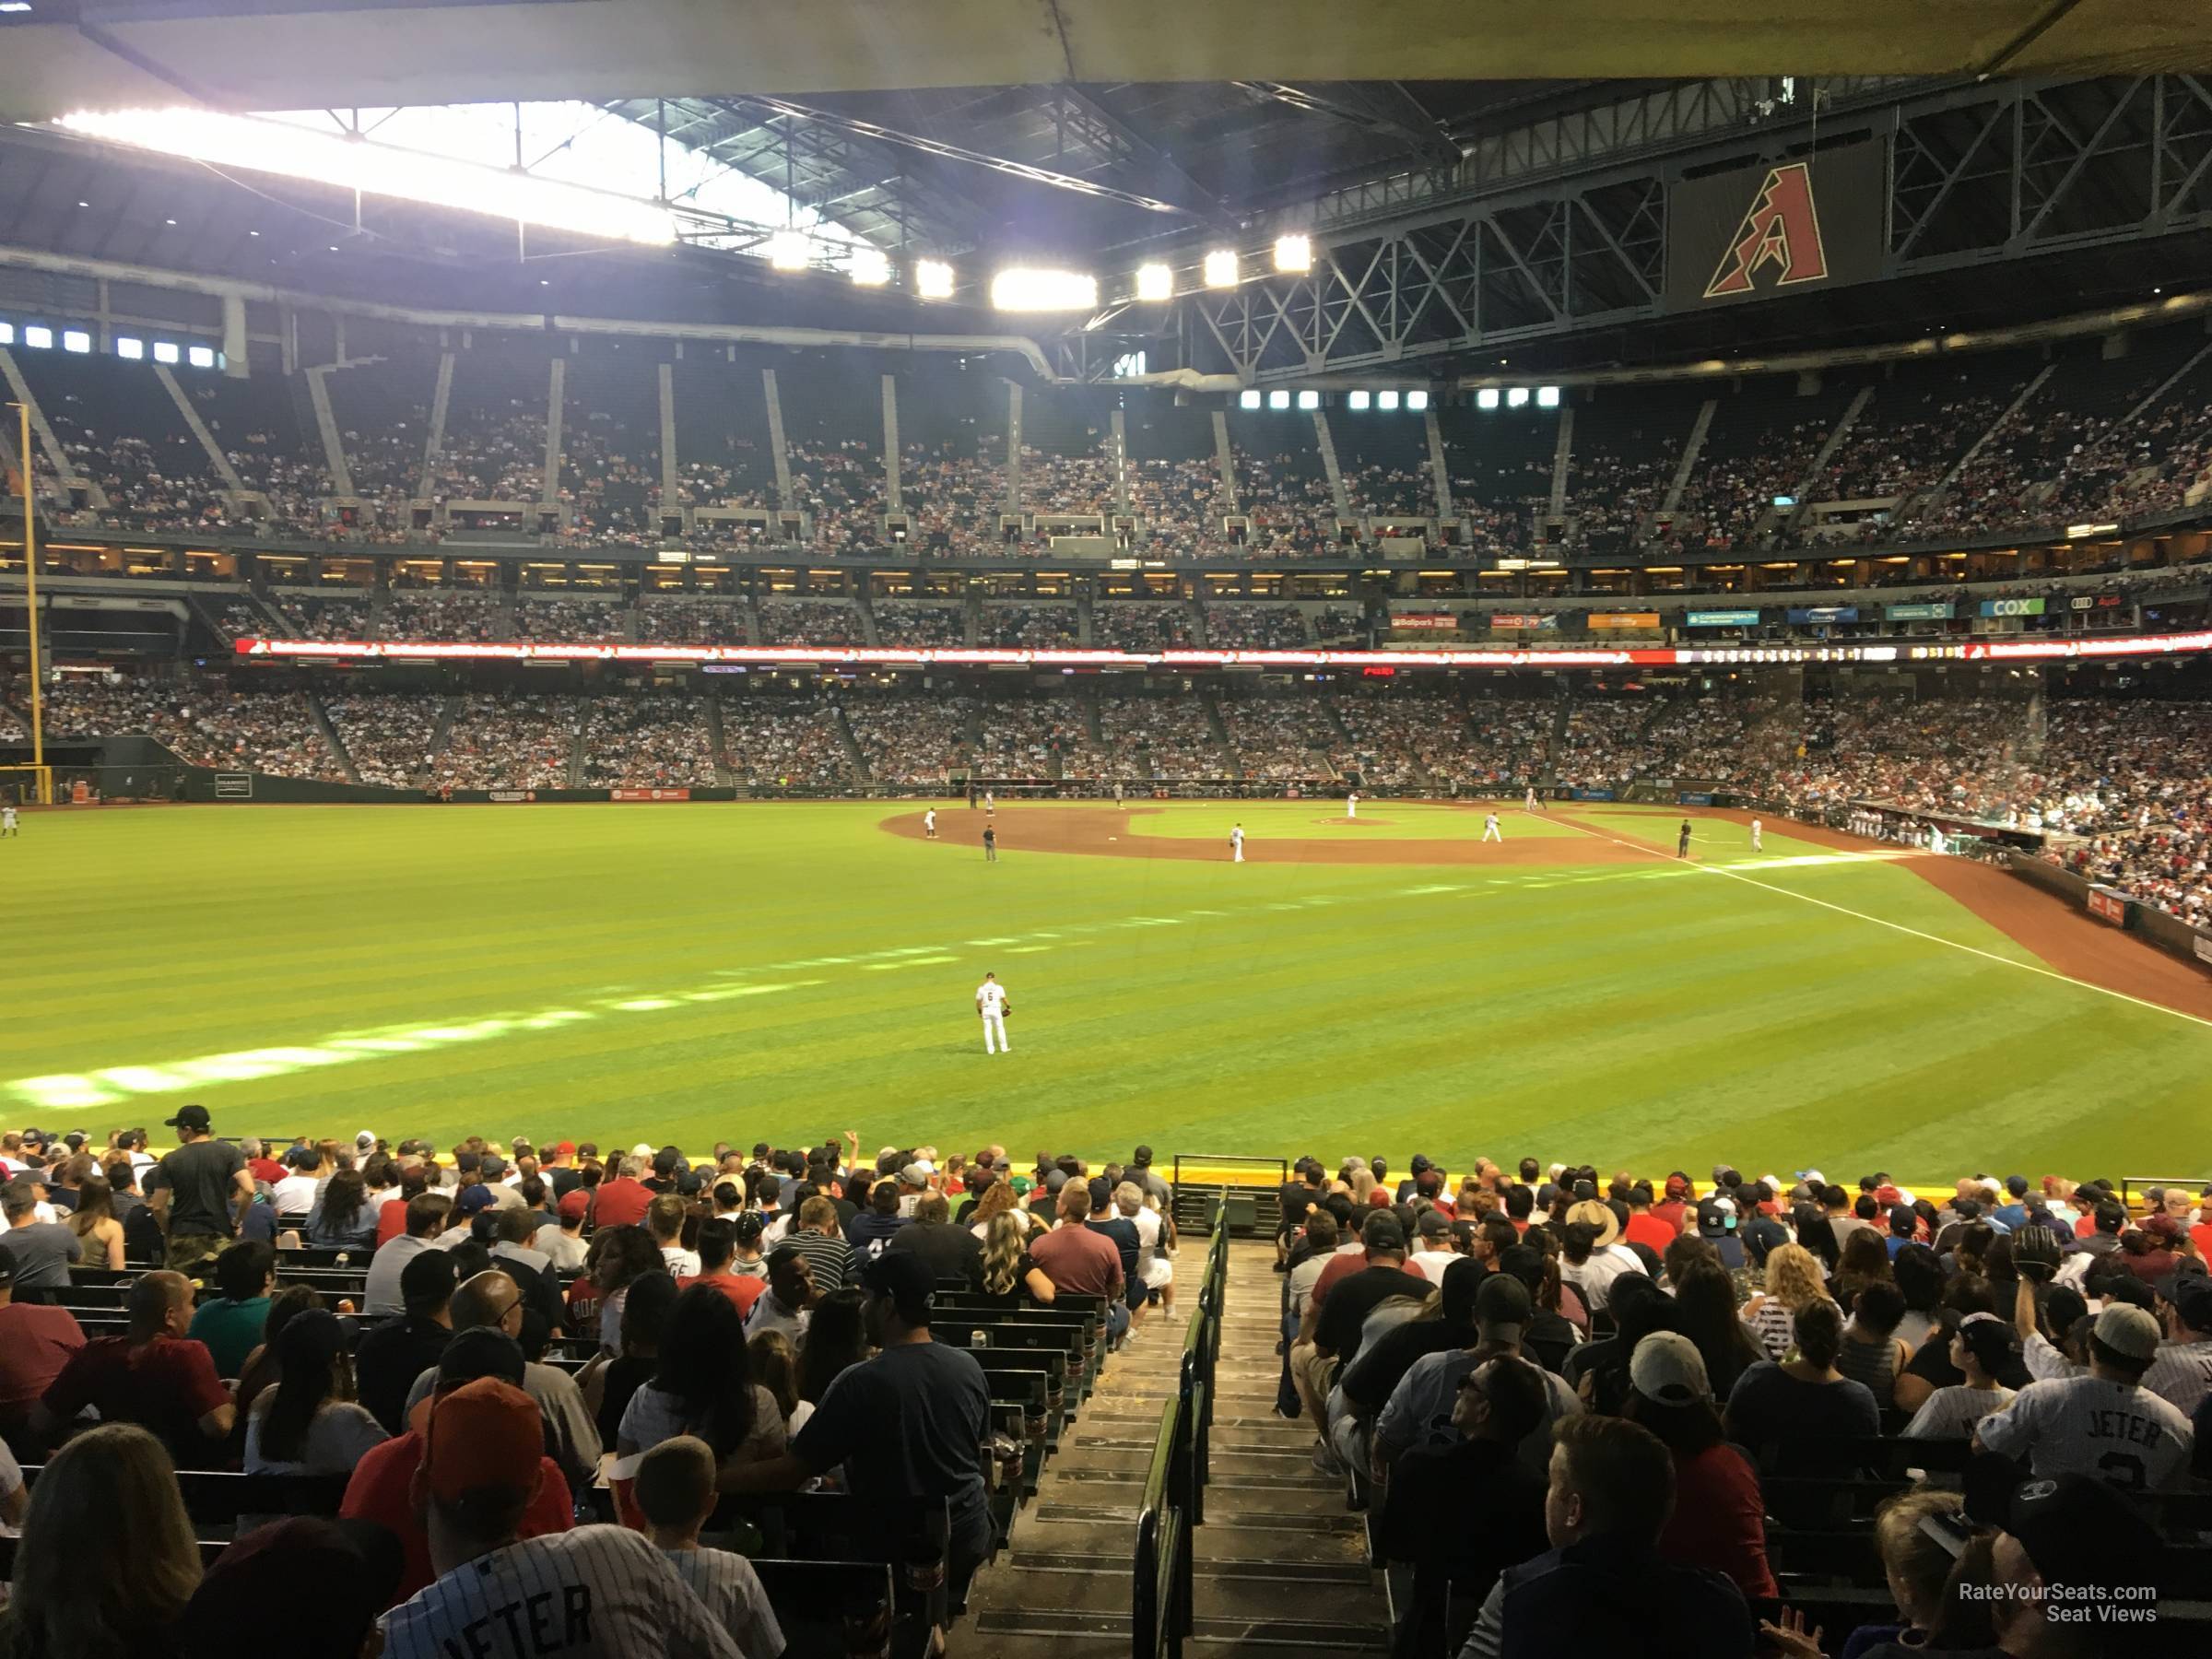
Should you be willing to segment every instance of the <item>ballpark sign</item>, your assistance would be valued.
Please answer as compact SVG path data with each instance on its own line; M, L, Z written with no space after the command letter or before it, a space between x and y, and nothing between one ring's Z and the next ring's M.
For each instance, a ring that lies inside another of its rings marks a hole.
M1841 281L1862 281L1878 275L1881 254L1882 152L1878 142L1864 141L1820 150L1815 155L1738 167L1677 183L1670 195L1667 288L1670 305L1687 308L1795 292Z

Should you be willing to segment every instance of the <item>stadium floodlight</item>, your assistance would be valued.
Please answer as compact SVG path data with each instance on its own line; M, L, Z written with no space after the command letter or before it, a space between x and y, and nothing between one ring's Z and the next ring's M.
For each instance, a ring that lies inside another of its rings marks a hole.
M53 344L53 330L43 325L29 324L23 331L23 343L28 347L35 349L51 349Z
M15 329L13 324L0 320L0 347L12 346L15 342Z
M216 365L216 352L211 347L194 346L188 348L186 355L189 366L197 369L213 369Z
M1477 405L1479 410L1494 411L1500 407L1500 394L1497 388L1480 388L1477 394Z
M1386 389L1376 394L1376 406L1379 410L1387 411L1395 411L1400 406L1400 394L1395 389Z
M1297 406L1300 410L1309 412L1316 410L1320 407L1320 394L1315 390L1301 390L1297 394Z
M849 263L849 273L853 283L862 287L883 287L890 281L891 271L889 257L880 249L865 246L855 246L852 251Z
M145 343L136 337L120 335L115 341L114 348L117 356L129 360L142 360L146 355Z
M955 286L954 268L947 262L932 259L921 259L913 266L913 277L916 293L923 299L935 300L951 299Z
M1413 390L1406 394L1405 407L1411 412L1422 412L1428 409L1430 394L1425 390Z
M1269 409L1277 411L1287 410L1290 406L1290 395L1288 390L1277 389L1269 392L1267 395L1267 406Z
M803 232L787 229L771 233L766 244L769 263L776 270L794 272L806 270L811 262L812 240Z
M1239 408L1245 410L1256 410L1262 407L1262 394L1253 388L1241 391L1239 397Z
M81 330L65 330L61 337L64 351L79 354L88 354L91 349L91 337L88 332Z
M1347 407L1353 411L1365 411L1371 408L1372 400L1371 393L1365 390L1354 390L1349 393L1347 400Z
M1274 247L1274 267L1279 273L1295 274L1310 271L1312 265L1312 246L1310 238L1303 234L1287 234L1277 239Z
M1203 266L1204 281L1208 288L1235 288L1239 282L1240 262L1238 253L1233 249L1218 249L1209 252L1204 256Z
M488 166L290 123L188 107L73 112L55 124L79 135L218 166L232 166L612 241L665 247L677 241L676 218L667 206L505 168Z
M179 362L182 355L178 346L170 342L156 342L153 348L154 358L157 363L167 365L174 365Z
M1513 387L1508 389L1506 394L1506 404L1509 408L1518 408L1525 406L1530 401L1530 390L1525 387Z
M993 277L991 295L993 306L997 310L1018 312L1065 312L1095 309L1098 302L1098 279L1088 274L1047 268L1016 267L1002 271Z
M1539 407L1547 408L1557 408L1560 401L1560 388L1555 385L1539 387L1536 391L1536 403Z
M1163 263L1152 262L1139 266L1135 272L1135 284L1136 300L1141 302L1157 302L1169 300L1173 297L1174 278L1172 268Z

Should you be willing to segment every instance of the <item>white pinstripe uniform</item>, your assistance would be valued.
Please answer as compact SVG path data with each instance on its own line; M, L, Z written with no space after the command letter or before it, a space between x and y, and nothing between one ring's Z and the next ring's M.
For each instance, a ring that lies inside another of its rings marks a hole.
M706 1607L658 1550L641 1535L616 1525L593 1525L508 1545L446 1574L383 1618L385 1659L449 1659L456 1653L487 1659L631 1659L646 1653L660 1659L748 1659L733 1636L710 1619Z
M1006 1034L1004 1006L1006 999L1004 988L994 979L986 979L978 988L975 998L982 1019L986 1054L993 1053L994 1039L996 1053L1011 1052Z

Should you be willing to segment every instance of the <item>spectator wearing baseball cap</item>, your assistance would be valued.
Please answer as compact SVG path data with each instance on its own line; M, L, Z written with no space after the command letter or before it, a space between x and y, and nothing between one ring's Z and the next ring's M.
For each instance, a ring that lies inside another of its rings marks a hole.
M1465 1651L1469 1653L1634 1653L1658 1659L1749 1655L1755 1638L1751 1618L1736 1586L1719 1573L1671 1564L1661 1558L1660 1544L1675 1503L1674 1465L1667 1447L1648 1430L1630 1421L1592 1415L1559 1423L1548 1466L1546 1524L1552 1549L1505 1571L1484 1601Z
M445 1251L427 1251L416 1254L403 1268L399 1286L404 1309L362 1334L355 1353L356 1382L360 1401L388 1434L397 1434L405 1428L405 1405L411 1387L424 1371L438 1364L452 1338L450 1303L459 1280L453 1256Z
M245 1533L222 1552L199 1582L176 1631L181 1659L232 1659L242 1630L255 1629L272 1606L283 1605L305 1584L313 1586L313 1618L293 1622L285 1631L286 1659L359 1659L375 1635L376 1619L396 1598L394 1590L403 1561L398 1540L380 1527L297 1515Z
M166 1265L174 1272L191 1272L218 1254L235 1237L237 1214L253 1202L254 1182L237 1147L212 1138L210 1116L204 1105L186 1105L165 1123L178 1131L179 1147L161 1159L155 1173L147 1179L146 1197L167 1238Z
M510 1382L487 1375L432 1399L410 1488L425 1514L430 1562L441 1577L386 1616L384 1659L441 1659L453 1653L488 1652L524 1619L559 1620L543 1651L665 1655L667 1659L743 1659L739 1649L649 1541L627 1528L602 1524L525 1538L522 1530L545 1484L542 1423L530 1396Z
M1700 1201L1695 1209L1696 1233L1713 1246L1724 1266L1733 1269L1747 1265L1743 1243L1738 1234L1738 1214L1735 1199L1725 1194L1716 1193Z
M1733 1581L1747 1601L1779 1594L1765 1547L1765 1512L1758 1474L1740 1448L1727 1443L1701 1355L1687 1335L1656 1330L1637 1344L1628 1364L1629 1391L1620 1415L1652 1431L1668 1448L1675 1474L1676 1504L1657 1544L1659 1556L1673 1563L1719 1571Z
M2016 1393L2000 1380L2019 1366L2019 1343L2012 1327L1991 1312L1978 1311L1965 1314L1949 1340L1949 1359L1966 1380L1960 1383L1937 1388L1930 1394L1902 1431L1905 1438L1958 1441L1968 1440L1981 1419L2010 1404Z
M2098 1314L2090 1335L2088 1374L2031 1382L2002 1410L1980 1420L1974 1437L1977 1449L2020 1461L2037 1477L2048 1479L2071 1473L2123 1481L2138 1490L2171 1490L2186 1478L2194 1438L2188 1417L2141 1384L2159 1351L2161 1333L2159 1321L2144 1308L2113 1301Z
M852 1496L888 1521L940 1500L947 1504L951 1523L945 1566L949 1605L959 1613L974 1573L989 1554L991 1539L984 1446L989 1437L989 1392L982 1368L967 1351L932 1340L934 1277L924 1263L909 1254L885 1254L864 1269L866 1329L881 1348L876 1357L838 1372L785 1455L723 1476L724 1488L750 1491L791 1490L841 1463ZM1079 1182L1063 1189L1088 1203Z
M521 1389L526 1364L520 1345L501 1332L482 1327L455 1335L439 1355L433 1393L402 1418L394 1437L365 1453L351 1474L340 1507L340 1516L384 1526L398 1539L403 1552L402 1568L383 1607L408 1599L434 1579L426 1524L410 1491L423 1455L423 1430L438 1399L487 1376ZM519 1530L524 1538L565 1531L573 1524L571 1492L558 1463L542 1452L539 1465L543 1484L526 1510Z
M532 1238L533 1247L547 1258L556 1271L568 1275L582 1271L589 1250L582 1235L591 1207L589 1194L573 1186L556 1201L556 1219L539 1224Z

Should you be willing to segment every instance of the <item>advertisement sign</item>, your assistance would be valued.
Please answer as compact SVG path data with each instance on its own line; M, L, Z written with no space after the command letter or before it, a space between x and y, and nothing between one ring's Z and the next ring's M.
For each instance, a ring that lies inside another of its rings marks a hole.
M1559 619L1557 612L1535 614L1512 613L1493 613L1488 620L1492 631L1556 630Z
M689 801L692 792L687 787L650 788L618 788L609 790L609 800L618 802L672 801Z
M513 804L533 802L535 798L535 791L511 790L492 790L488 793L488 798L492 803Z
M1677 182L1668 194L1666 303L1677 310L1801 292L1877 277L1884 253L1885 166L1880 140L1830 146L1809 159L1775 163L1758 162Z
M1709 793L1686 792L1677 794L1677 798L1678 804L1689 806L1710 807L1713 803L1713 796Z
M1608 789L1593 789L1574 788L1568 792L1570 798L1577 801L1609 802L1615 800L1615 791Z
M1634 612L1630 613L1593 613L1587 618L1587 626L1594 630L1655 630L1660 625L1660 615L1651 612Z
M1855 606L1790 606L1786 612L1788 621L1793 624L1827 624L1857 622L1859 614Z
M1394 630L1453 630L1459 628L1460 620L1457 615L1450 613L1400 613L1392 615L1391 625Z
M2089 913L2116 925L2125 926L2130 900L2126 895L2115 889L2102 887L2092 887L2088 891L2086 902Z
M1947 601L1891 604L1884 607L1885 619L1893 621L1914 620L1948 620L1954 618L1956 611L1955 603Z
M1686 625L1692 628L1754 627L1759 625L1762 614L1758 609L1734 609L1730 610L1693 610L1687 613Z
M2069 600L2069 609L2078 612L2118 608L2123 602L2119 595L2076 595Z
M2043 597L2028 598L2008 598L1983 600L1979 604L1979 615L1984 618L2039 617L2045 614L2046 601Z

